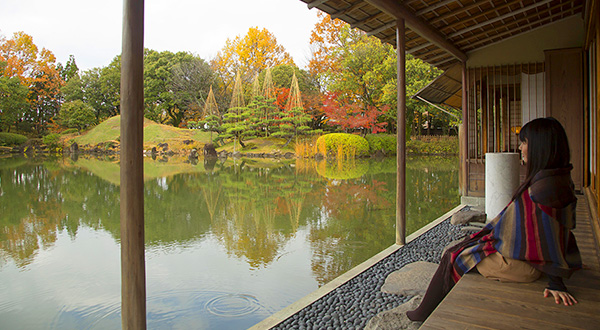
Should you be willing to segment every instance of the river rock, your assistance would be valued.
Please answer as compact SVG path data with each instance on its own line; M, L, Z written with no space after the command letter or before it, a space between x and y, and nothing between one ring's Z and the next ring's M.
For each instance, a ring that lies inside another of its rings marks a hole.
M406 296L419 295L424 295L425 292L438 266L436 263L421 261L416 261L418 262L411 263L398 270L391 273L386 279L381 289L382 292Z
M367 330L381 330L404 329L418 329L422 324L422 322L411 321L406 315L407 311L416 309L419 305L422 299L421 296L416 296L407 302L393 309L382 312L371 318L367 323L364 329Z
M217 157L217 152L215 148L214 144L210 143L206 144L205 144L203 148L203 155L206 157Z
M70 147L70 149L69 147L71 153L78 153L79 151L79 147L77 143L75 142L73 142Z
M471 223L472 222L478 222L482 223L486 221L486 213L476 210L473 209L469 210L460 211L451 216L451 224L455 225Z
M161 151L166 152L169 148L168 143L160 143L159 142L158 147L164 149Z

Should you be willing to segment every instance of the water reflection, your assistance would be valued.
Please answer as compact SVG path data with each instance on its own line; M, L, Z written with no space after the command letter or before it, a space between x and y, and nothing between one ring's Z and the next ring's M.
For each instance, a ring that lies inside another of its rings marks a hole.
M395 160L355 160L347 163L303 160L265 162L256 160L202 161L196 164L173 159L168 162L147 158L144 167L149 324L159 327L183 326L187 322L213 327L246 328L331 280L392 244L395 238ZM56 328L109 328L118 318L119 284L119 160L79 157L78 159L30 160L19 158L0 159L0 283L15 283L24 292L13 292L5 285L0 284L0 329L26 320ZM407 230L411 233L458 204L458 164L456 158L421 158L409 159L407 166ZM87 294L96 302L84 302L85 298L70 297L69 303L57 300L58 291L75 284L81 287L98 287L100 291ZM16 305L26 310L39 303L38 294L47 300L37 322L11 310ZM47 284L41 286L30 286L30 282Z

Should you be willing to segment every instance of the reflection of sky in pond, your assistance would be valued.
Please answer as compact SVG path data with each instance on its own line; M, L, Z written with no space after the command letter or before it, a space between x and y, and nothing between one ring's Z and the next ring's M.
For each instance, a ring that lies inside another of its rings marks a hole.
M306 235L302 230L287 243L279 257L268 267L251 269L245 261L230 256L213 236L187 243L185 247L169 246L152 248L146 251L148 327L155 329L247 328L295 301L298 297L319 287L310 274L310 248L306 243ZM75 239L62 230L52 248L40 250L34 261L22 270L10 261L2 265L0 277L0 329L41 329L45 328L64 329L114 329L120 327L120 246L107 232L80 226Z
M168 164L168 175L161 171L163 164L152 163L145 184L147 307L148 327L154 329L245 329L285 307L394 243L395 160L377 161L366 160L350 164L344 171L336 172L330 165L298 162L268 169L219 164L207 175L202 166L182 165L183 173L178 172L178 164ZM112 329L120 327L120 300L119 193L117 167L97 160L80 158L76 163L68 160L38 162L19 159L0 160L0 329ZM418 159L407 166L408 229L412 232L458 204L457 170L453 159ZM344 177L327 177L321 174L342 173Z

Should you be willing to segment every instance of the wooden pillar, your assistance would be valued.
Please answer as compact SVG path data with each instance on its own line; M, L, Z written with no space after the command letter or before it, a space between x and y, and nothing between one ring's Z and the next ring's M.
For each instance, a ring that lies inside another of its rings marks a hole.
M596 143L595 157L596 165L596 207L600 209L600 19L597 18L598 16L596 15L596 40L595 42L596 50L595 54L596 58L596 102L595 114L596 116L596 133L595 131ZM597 8L596 12L600 12Z
M145 255L144 244L143 161L142 157L143 129L143 47L144 25L144 0L124 0L122 42L121 73L121 145L120 168L120 206L121 228L121 282L122 286L121 295L122 329L146 329Z
M405 24L404 19L398 19L396 32L397 46L397 179L396 220L396 244L403 245L406 243L406 157L406 121L405 117L406 109L406 94L405 63Z
M460 169L462 173L462 185L463 189L462 194L464 196L469 196L468 177L469 164L468 161L468 134L469 130L468 121L468 96L467 65L465 60L462 63L462 129L463 133L460 148L462 152L461 165Z

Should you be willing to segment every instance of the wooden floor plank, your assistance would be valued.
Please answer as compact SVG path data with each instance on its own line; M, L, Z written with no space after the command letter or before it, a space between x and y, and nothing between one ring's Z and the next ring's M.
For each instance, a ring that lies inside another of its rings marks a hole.
M577 327L560 325L542 320L524 317L519 315L509 315L483 309L478 309L467 307L463 307L452 311L442 310L438 312L439 320L448 321L460 324L469 324L468 330L474 326L478 328L491 329L512 329L516 328L523 329L537 329L541 328L550 329L582 329ZM479 315L485 313L489 317L478 319L474 325L473 321L473 315ZM421 329L429 329L429 322L426 327L421 327ZM453 327L448 327L448 329L453 329Z
M580 303L572 306L557 305L552 298L543 298L543 290L548 285L545 277L533 283L503 283L486 279L478 274L466 274L459 282L422 326L421 329L510 329L514 328L525 329L600 329L600 249L593 233L586 199L580 197L576 213L577 219L577 229L573 231L575 236L586 268L576 271L570 279L565 279L565 284Z

